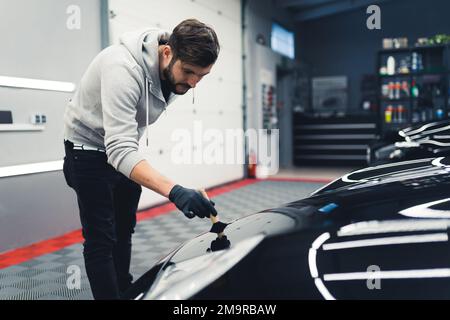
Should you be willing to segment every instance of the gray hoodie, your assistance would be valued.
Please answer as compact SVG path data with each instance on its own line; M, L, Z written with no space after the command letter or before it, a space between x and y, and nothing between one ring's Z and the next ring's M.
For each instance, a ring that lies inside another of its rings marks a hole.
M126 33L120 37L120 44L110 46L99 53L90 64L85 72L73 97L69 102L64 115L64 138L73 142L105 149L109 163L118 171L129 177L132 170L137 163L145 159L143 155L138 151L139 141L148 125L155 122L168 105L173 101L176 95L170 94L167 104L163 96L160 83L158 46L160 40L167 40L170 34L158 29L147 29Z

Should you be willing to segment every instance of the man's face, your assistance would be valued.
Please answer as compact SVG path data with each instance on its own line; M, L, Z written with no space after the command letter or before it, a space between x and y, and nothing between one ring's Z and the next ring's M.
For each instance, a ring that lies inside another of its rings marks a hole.
M186 93L190 88L195 88L197 84L203 77L209 73L213 65L213 64L207 67L202 67L189 64L185 63L178 59L174 61L173 57L168 66L163 69L163 75L165 79L169 81L170 86L170 90L174 93L178 95L182 95Z

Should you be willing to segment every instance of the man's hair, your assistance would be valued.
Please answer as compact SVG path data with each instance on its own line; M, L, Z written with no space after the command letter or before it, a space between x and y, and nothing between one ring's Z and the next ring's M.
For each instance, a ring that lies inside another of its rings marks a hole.
M173 53L173 61L179 59L183 62L202 67L207 67L216 62L220 49L220 47L216 33L211 27L195 19L188 19L183 21L175 27L169 39L168 44L171 48Z

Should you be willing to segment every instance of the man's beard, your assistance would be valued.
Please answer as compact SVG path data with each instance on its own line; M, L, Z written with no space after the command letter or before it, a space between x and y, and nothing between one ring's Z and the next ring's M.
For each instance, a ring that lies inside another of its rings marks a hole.
M175 94L180 95L182 95L186 93L191 88L188 84L180 83L176 83L172 72L173 66L175 62L173 58L167 67L163 69L163 74L168 85L170 91ZM181 86L184 90L180 91L177 90L177 86Z

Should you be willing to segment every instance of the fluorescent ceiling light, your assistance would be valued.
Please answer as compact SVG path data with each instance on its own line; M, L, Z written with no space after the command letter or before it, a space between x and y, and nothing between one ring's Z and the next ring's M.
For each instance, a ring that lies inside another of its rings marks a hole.
M58 171L62 170L63 166L63 160L54 161L37 163L28 164L12 166L4 167L0 167L0 178L5 177L17 176L21 175L41 173L45 172Z
M23 78L3 76L0 76L0 86L19 88L36 89L41 90L45 90L67 92L73 92L75 89L75 83L56 81L43 80L37 79Z

